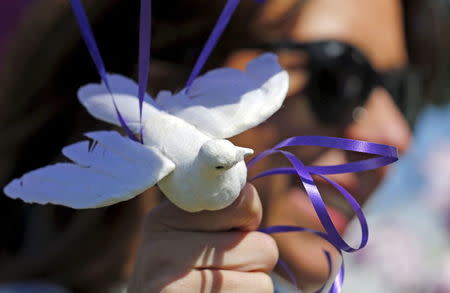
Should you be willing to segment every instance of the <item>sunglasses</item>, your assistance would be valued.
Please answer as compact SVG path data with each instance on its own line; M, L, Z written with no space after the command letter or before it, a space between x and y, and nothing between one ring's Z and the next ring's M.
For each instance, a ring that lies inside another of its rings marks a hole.
M372 90L377 87L381 87L387 90L406 119L412 126L421 107L423 100L421 96L420 81L417 74L408 67L404 67L382 72L375 70L368 58L359 50L353 46L343 42L331 40L311 42L304 43L289 41L266 43L250 47L273 51L284 51L288 50L305 52L308 57L306 65L309 75L309 81L301 93L308 97L311 108L320 122L331 125L344 125L353 121L355 110L365 105Z

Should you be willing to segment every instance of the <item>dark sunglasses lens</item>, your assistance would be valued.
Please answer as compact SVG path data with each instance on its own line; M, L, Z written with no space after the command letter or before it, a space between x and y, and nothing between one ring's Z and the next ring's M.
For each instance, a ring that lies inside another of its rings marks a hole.
M384 88L390 93L398 108L402 113L412 128L414 127L417 117L426 100L422 98L423 94L421 85L422 83L417 72L409 68L399 69L380 73L380 77Z
M376 83L376 74L366 57L357 50L349 45L343 43L332 41L315 43L308 49L310 77L308 85L305 92L309 99L312 108L317 117L321 122L329 124L344 123L351 121L355 107L362 106L366 101L370 92Z
M413 120L420 107L419 98L421 91L417 88L419 83L414 73L405 68L388 72L377 72L373 67L368 58L358 49L346 43L332 40L324 40L326 41L304 42L285 41L259 44L248 48L255 48L274 51L287 50L302 51L308 55L307 68L309 75L308 83L303 92L308 98L312 110L319 121L325 124L344 126L353 120L353 113L356 108L364 105L373 89L378 86L384 87L390 94L409 121Z

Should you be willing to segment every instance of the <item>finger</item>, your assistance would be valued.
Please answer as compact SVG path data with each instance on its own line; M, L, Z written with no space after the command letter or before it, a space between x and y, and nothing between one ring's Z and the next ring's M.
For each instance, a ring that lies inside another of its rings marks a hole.
M241 272L222 270L193 270L181 279L171 283L163 288L162 292L166 293L191 292L203 292L226 293L274 293L274 288L271 278L267 274L259 272Z
M174 269L180 273L191 270L192 268L201 269L220 269L242 271L258 271L268 273L272 271L278 259L278 250L275 242L272 237L260 232L219 232L215 233L189 232L157 232L149 241L145 243L141 254L142 262L148 265L148 274L156 273L153 270L158 269L162 275L166 273L174 275Z
M224 231L232 229L238 229L244 231L249 231L256 230L261 222L262 214L262 206L257 192L253 185L247 183L234 203L224 209L216 211L204 211L196 213L190 213L182 210L169 202L164 202L147 215L145 230L150 231Z

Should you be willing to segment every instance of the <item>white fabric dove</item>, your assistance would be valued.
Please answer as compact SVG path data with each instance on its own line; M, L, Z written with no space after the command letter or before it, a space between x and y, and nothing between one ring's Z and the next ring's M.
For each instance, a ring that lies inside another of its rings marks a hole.
M246 168L244 157L254 152L250 149L238 147L225 139L255 126L266 120L280 108L286 95L288 87L288 73L279 66L275 54L264 54L251 61L244 72L228 68L213 70L196 79L189 90L185 89L173 95L166 91L160 92L155 102L149 95L145 96L142 111L143 145L113 131L99 131L87 133L91 141L84 141L65 147L62 153L74 163L61 163L34 170L11 182L4 188L4 193L13 198L19 198L27 202L60 204L74 208L93 208L109 205L132 198L156 184L173 203L185 211L217 210L228 206L235 200L246 181ZM118 109L132 131L140 133L138 98L138 86L134 81L119 75L107 75ZM78 99L95 118L120 126L111 96L104 84L89 84L79 89Z

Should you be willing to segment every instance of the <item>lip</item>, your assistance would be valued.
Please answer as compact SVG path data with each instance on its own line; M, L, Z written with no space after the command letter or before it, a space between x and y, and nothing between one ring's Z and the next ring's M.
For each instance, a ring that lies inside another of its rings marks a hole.
M294 188L289 191L289 204L295 205L297 210L304 215L306 214L309 220L315 223L311 227L311 223L307 224L308 228L324 231L324 230L315 211L304 193L304 191L298 188ZM339 209L329 205L327 205L327 210L330 217L338 232L342 234L345 230L351 218L349 217ZM300 227L306 224L301 221L297 223Z

